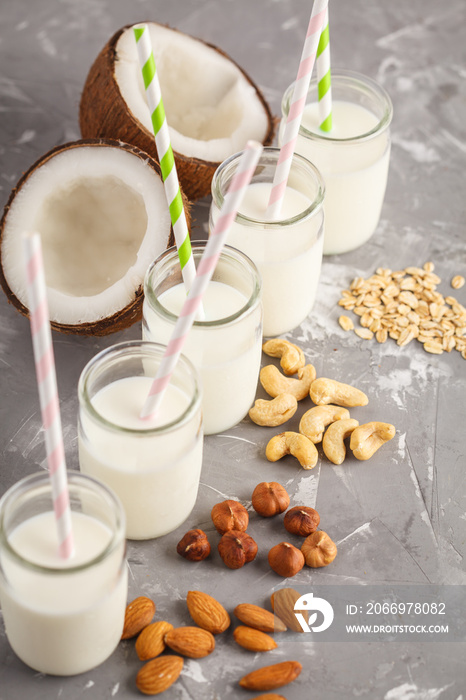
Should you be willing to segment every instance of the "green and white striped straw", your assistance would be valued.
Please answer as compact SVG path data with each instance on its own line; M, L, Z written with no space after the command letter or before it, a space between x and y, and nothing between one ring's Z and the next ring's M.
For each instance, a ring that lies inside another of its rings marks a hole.
M317 49L316 66L318 86L318 94L320 121L319 127L322 131L329 132L332 130L332 106L331 83L330 51L329 38L329 24L328 7L327 9L322 31Z
M133 27L149 110L168 204L184 283L187 293L191 287L196 272L187 223L169 133L152 47L148 26L144 24Z

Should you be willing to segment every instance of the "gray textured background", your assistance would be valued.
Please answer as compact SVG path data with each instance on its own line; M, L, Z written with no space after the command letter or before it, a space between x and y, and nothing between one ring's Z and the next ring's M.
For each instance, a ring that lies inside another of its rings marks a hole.
M394 103L392 158L387 193L377 234L360 250L324 261L316 306L309 318L290 337L302 345L319 374L356 384L369 395L370 405L351 413L362 422L375 418L395 424L397 436L367 463L351 459L338 468L321 459L313 472L304 472L291 457L273 465L264 459L264 447L274 429L261 429L246 420L226 434L207 438L199 498L190 519L177 531L157 541L129 544L130 596L149 594L158 606L157 618L189 625L184 599L188 589L198 588L218 597L230 611L240 602L264 603L280 580L267 566L266 551L285 537L280 518L265 522L252 512L249 531L259 543L259 559L238 572L226 570L215 551L210 560L192 565L177 557L174 546L188 527L203 527L217 544L208 513L215 502L235 496L248 506L254 485L261 480L279 480L290 492L293 504L315 505L321 515L321 525L339 545L338 557L327 569L302 571L290 584L448 583L465 586L465 362L458 353L429 356L416 342L400 350L392 340L382 346L343 332L337 325L339 292L357 275L368 276L379 266L397 269L431 260L443 281L440 290L447 296L451 277L466 270L464 198L466 131L464 27L466 18L465 0L433 1L330 0L332 64L365 73L383 83ZM151 19L164 22L218 45L241 64L259 84L276 115L284 88L294 79L311 7L302 0L166 0L125 2L121 0L2 0L0 9L0 197L2 206L22 172L53 146L79 137L78 105L87 70L106 41L121 25ZM236 685L243 673L264 664L295 657L305 665L299 680L281 691L289 700L368 698L391 700L462 700L466 695L465 644L397 642L375 643L294 643L287 635L266 659L235 647L230 632L218 640L216 653L204 660L187 662L179 681L163 697L182 699L253 697ZM44 451L28 324L0 295L0 494L22 477L44 466ZM130 641L121 644L111 659L99 668L75 678L61 679L36 674L16 659L0 626L0 700L23 699L125 698L140 697L133 680L140 665ZM77 469L76 417L76 384L83 366L98 350L120 340L140 337L140 325L105 339L53 335L68 464ZM195 237L205 236L209 198L194 206ZM466 286L454 295L466 305Z

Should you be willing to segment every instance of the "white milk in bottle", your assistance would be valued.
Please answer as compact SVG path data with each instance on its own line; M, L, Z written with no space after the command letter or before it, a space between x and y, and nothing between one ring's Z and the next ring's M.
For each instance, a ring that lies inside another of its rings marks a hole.
M308 316L315 302L322 260L323 230L323 216L322 205L324 190L322 179L313 165L300 156L294 156L279 219L271 221L266 218L266 211L279 151L273 148L265 148L229 234L229 243L249 256L256 263L262 278L262 294L264 313L263 336L276 336L291 330L297 326ZM226 161L217 169L212 182L213 198L210 215L210 228L214 226L229 184L237 166L240 155L236 154Z
M203 389L204 434L219 433L232 427L244 418L254 401L260 367L261 354L262 316L260 279L256 268L245 255L225 245L211 280L202 299L203 318L194 322L182 351L192 362L200 373ZM151 267L146 275L143 314L143 338L167 344L186 297L184 285L179 281L180 277L178 254L174 248L161 255ZM192 246L194 259L197 265L205 248L205 243L197 243Z
M118 644L123 628L127 594L127 571L125 559L124 516L121 506L112 494L100 484L78 473L70 475L71 518L75 553L68 559L59 558L56 520L53 510L42 510L49 479L47 472L26 478L7 493L0 504L2 536L0 547L0 597L8 640L16 654L30 667L42 673L67 676L90 670L108 658Z
M79 417L79 459L81 471L99 479L112 488L119 497L125 510L127 523L126 536L131 539L146 539L164 535L178 527L189 515L196 501L202 463L203 440L200 383L196 370L184 356L180 357L155 418L141 420L140 415L165 349L162 345L140 341L118 344L99 354L84 368L79 385L80 412Z
M319 127L320 119L315 81L311 82L308 97L309 102L305 107L295 150L315 164L324 178L326 190L324 206L325 218L324 254L344 253L360 246L372 236L378 224L386 188L390 154L390 141L389 126L392 115L391 102L386 92L378 84L366 77L344 71L332 71L332 131L322 132ZM289 86L282 101L283 118L280 129L279 142L283 133L293 86Z

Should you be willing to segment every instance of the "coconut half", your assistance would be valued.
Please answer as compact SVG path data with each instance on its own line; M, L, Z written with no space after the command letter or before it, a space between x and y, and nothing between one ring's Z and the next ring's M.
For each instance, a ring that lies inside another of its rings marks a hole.
M133 146L108 140L82 140L58 146L38 160L21 178L11 194L0 223L0 282L9 299L21 313L28 316L28 299L22 247L22 232L38 231L41 235L50 320L54 330L89 335L104 335L120 330L141 318L144 275L149 265L172 241L171 222L159 166L153 159Z
M243 149L248 139L254 139L268 146L272 142L274 134L274 122L269 108L259 88L235 62L218 48L181 32L153 22L148 23L171 141L181 185L187 197L193 201L210 193L210 184L215 170L221 162L231 155ZM104 47L91 68L84 87L80 104L80 125L82 136L116 138L135 145L158 159L132 25L119 30Z

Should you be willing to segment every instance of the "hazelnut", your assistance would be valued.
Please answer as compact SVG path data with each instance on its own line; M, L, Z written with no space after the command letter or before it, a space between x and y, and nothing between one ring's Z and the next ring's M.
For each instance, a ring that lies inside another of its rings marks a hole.
M305 558L305 563L312 568L317 568L329 565L335 559L337 552L337 547L325 531L316 531L305 539L302 545L301 550Z
M241 568L244 564L253 560L256 556L258 547L253 538L243 531L235 530L230 530L223 535L218 545L218 550L220 555L226 566L232 569L236 569Z
M287 531L293 534L305 537L316 531L320 521L320 517L317 511L310 507L302 506L296 506L292 508L285 514L283 523Z
M179 542L177 546L177 553L186 559L192 561L200 561L209 556L211 549L210 544L204 531L200 529L190 529Z
M228 531L233 530L246 531L249 521L249 516L245 507L237 501L233 500L226 500L217 504L212 508L211 515L212 521L218 532L222 535Z
M287 542L283 542L272 547L268 554L268 561L270 566L276 573L285 578L293 576L299 572L303 568L305 561L303 553L295 546Z
M290 498L287 492L283 486L276 482L260 482L255 488L252 495L252 503L253 507L258 514L264 517L271 517L277 514L284 512L290 503Z

